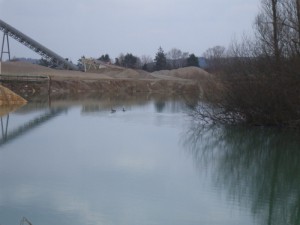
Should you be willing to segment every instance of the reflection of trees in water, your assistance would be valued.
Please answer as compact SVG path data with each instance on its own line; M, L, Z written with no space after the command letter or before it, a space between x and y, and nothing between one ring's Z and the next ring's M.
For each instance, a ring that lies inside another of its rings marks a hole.
M167 104L163 101L156 101L155 104L156 111L160 113L161 111L162 113L164 109L166 105Z
M253 214L257 219L261 220L261 224L300 224L300 142L299 133L292 131L271 129L251 128L252 129L233 127L234 128L207 127L194 125L187 133L184 140L184 144L193 156L197 166L201 166L205 165L212 169L213 173L213 179L218 187L227 191L229 199L233 199L239 203L247 204L250 207Z
M180 112L184 109L188 108L190 109L194 109L196 106L198 102L198 98L194 96L195 97L187 96L173 95L168 97L161 95L163 96L156 96L156 98L153 98L156 111L157 112L159 113L167 111L172 112Z
M28 104L22 107L21 109L16 112L20 114L25 114L30 112L52 108L61 107L69 107L81 105L83 113L91 113L111 110L112 107L123 108L121 107L129 108L133 106L144 106L151 102L155 103L155 108L157 112L162 112L166 110L173 112L177 112L182 110L182 108L187 106L191 107L195 107L198 102L197 96L181 95L173 94L147 93L149 92L141 93L105 93L90 92L86 93L51 93L51 95L41 95L29 98L27 98Z

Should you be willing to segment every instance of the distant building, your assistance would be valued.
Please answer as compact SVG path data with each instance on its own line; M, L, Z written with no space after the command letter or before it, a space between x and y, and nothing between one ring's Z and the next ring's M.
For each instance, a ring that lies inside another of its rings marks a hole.
M207 59L204 57L198 57L198 59L199 67L203 69L208 69L209 67L209 65Z

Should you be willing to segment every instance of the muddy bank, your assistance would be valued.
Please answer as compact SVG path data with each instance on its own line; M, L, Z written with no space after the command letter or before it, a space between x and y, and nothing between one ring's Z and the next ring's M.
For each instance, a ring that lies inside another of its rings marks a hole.
M110 94L117 95L128 94L145 93L149 94L153 93L166 94L193 95L198 96L200 92L198 84L192 81L181 81L179 82L175 80L149 80L117 79L86 80L72 79L74 80L51 80L53 79L41 82L9 81L2 82L2 84L26 99L33 97L31 96L51 95L55 95L83 93L89 93Z
M198 85L194 82L187 81L183 82L168 80L130 80L106 79L101 80L67 80L62 81L56 80L51 80L50 84L50 88L51 92L66 93L90 92L109 93L176 93L197 94L199 91Z
M1 77L2 84L26 99L43 96L52 95L56 95L92 93L116 95L133 94L139 94L143 93L150 94L156 93L160 94L169 95L173 94L195 96L203 95L206 84L210 77L208 73L201 69L196 67L188 67L175 70L162 71L158 71L154 73L150 73L139 70L135 70L113 66L108 66L95 71L95 73L85 73L78 71L55 70L41 66L17 62L9 62L3 64L3 70L8 77ZM33 80L40 76L44 76L46 78Z

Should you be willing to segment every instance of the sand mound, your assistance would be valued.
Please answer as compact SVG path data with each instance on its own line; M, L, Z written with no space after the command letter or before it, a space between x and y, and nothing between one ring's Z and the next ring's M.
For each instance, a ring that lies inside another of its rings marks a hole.
M200 81L206 78L209 78L210 74L200 68L196 67L188 67L171 70L166 70L158 71L151 73L142 70L138 70L121 67L114 65L103 65L99 68L92 67L86 72L65 70L61 70L53 69L34 64L23 62L6 62L2 64L2 73L8 75L40 75L49 76L53 79L60 80L87 80L110 79L130 79L141 80L139 79L171 80L180 82L184 82L187 80Z
M38 65L25 62L3 62L2 65L2 73L11 74L24 74L22 75L29 74L34 74L41 75L48 72L48 73L52 73L50 72L54 70L53 69L46 67Z
M201 80L210 76L210 74L204 70L200 68L196 67L184 67L186 68L182 68L171 70L165 70L153 72L155 73L153 74L160 75L174 77L185 79L197 80Z
M6 75L36 75L51 76L52 78L56 78L61 79L59 78L78 79L109 79L110 77L104 74L92 73L88 73L90 72L85 73L80 71L64 70L54 69L26 62L3 62L2 65L2 73Z
M28 102L23 98L7 88L0 85L0 106L5 106L18 105L22 105Z
M154 77L149 73L145 71L140 70L128 69L124 69L118 73L114 74L113 77L115 78L119 78L136 79L153 79Z
M121 78L128 79L155 79L155 78L152 74L142 70L139 70L121 67L113 65L106 65L106 66L96 70L89 70L92 72L100 74L103 74L112 78L123 79Z
M46 67L38 65L25 62L3 62L2 65L2 73L9 75L38 75L51 76L52 78L63 79L61 78L74 79L133 79L154 79L156 78L146 71L141 70L137 70L125 68L113 65L107 65L100 68L95 69L94 67L89 68L87 72L76 71L64 70L53 69Z

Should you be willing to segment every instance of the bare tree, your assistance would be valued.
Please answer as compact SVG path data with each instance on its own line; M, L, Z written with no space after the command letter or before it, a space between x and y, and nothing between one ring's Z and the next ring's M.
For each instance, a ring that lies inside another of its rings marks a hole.
M172 70L173 69L175 69L181 67L181 62L179 61L183 58L183 54L182 51L176 48L172 48L166 55L167 58L170 62Z
M146 65L154 62L151 56L147 55L142 55L140 59L141 60L141 64L143 65L147 64Z
M221 46L214 46L214 47L207 49L203 54L203 56L209 59L218 58L220 58L224 56L225 51L225 47Z
M283 25L285 26L285 32L287 45L288 49L287 54L291 56L300 56L300 0L285 0L287 1L282 1L282 4L284 21Z
M300 0L295 0L296 2L296 8L297 18L296 23L297 21L297 26L296 26L298 30L298 44L300 47Z
M299 0L262 0L261 3L262 5L260 13L257 15L255 23L256 29L256 35L257 39L260 43L263 55L266 56L273 61L274 65L273 67L277 72L277 74L280 74L283 66L283 61L290 57L293 55L299 55L299 49L300 45L299 40L300 34L299 30L300 8Z
M140 59L141 67L143 70L148 71L149 71L149 72L154 70L154 61L151 56L147 55L142 55Z
M288 126L300 128L300 46L300 35L299 31L300 11L300 0L261 0L262 5L260 13L257 16L255 22L255 36L252 38L244 37L241 42L233 42L226 53L224 49L216 47L207 50L203 55L218 66L218 73L214 79L220 84L221 88L211 91L207 98L212 102L211 100L218 99L213 108L210 105L208 108L200 107L198 111L198 115L203 118L209 118L212 122L227 123L236 123L245 122L249 124L258 125ZM213 59L221 59L219 62Z
M208 62L210 69L214 70L218 70L221 66L222 65L222 61L225 57L225 47L221 46L218 45L208 49L203 53L203 57L205 57L208 61Z

